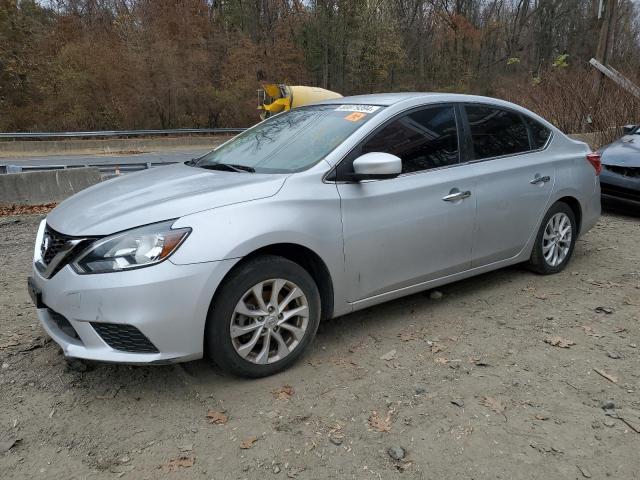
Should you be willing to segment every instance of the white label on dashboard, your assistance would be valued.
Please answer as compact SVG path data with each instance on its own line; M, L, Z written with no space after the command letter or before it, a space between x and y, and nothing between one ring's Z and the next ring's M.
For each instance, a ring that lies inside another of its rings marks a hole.
M342 105L334 111L354 112L367 113L372 113L376 111L380 108L379 106L367 105L358 105L355 104L351 105Z

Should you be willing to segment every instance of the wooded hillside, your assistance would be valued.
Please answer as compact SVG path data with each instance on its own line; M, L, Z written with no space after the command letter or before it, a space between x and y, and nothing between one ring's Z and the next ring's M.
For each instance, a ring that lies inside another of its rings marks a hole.
M588 131L640 120L640 103L606 78L594 89L597 76L587 62L604 44L607 62L636 82L640 79L640 35L639 4L629 0L121 0L0 0L0 131L247 126L258 121L256 91L261 81L316 85L347 94L408 90L476 93L510 99L540 113L566 131ZM611 18L610 36L601 41L602 23Z

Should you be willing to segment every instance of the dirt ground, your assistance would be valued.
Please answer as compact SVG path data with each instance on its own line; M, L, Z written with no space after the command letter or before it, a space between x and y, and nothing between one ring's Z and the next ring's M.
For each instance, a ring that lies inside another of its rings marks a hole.
M80 478L327 479L507 479L640 478L640 218L606 214L592 231L579 240L572 262L563 273L543 278L516 266L441 288L442 298L428 291L322 324L312 350L295 367L274 377L251 381L223 376L203 361L173 366L141 367L98 365L84 372L77 364L70 368L41 328L25 288L39 216L0 217L0 478Z

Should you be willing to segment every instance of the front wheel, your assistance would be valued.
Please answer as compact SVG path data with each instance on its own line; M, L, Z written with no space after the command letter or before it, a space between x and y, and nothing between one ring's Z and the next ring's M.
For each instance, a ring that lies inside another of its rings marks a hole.
M564 269L572 255L577 235L577 226L574 213L570 207L564 202L558 202L549 209L542 222L529 262L529 267L536 272L544 275L557 273Z
M308 272L297 264L282 257L268 255L249 260L235 269L220 287L209 312L205 334L205 344L207 352L214 362L225 371L244 377L261 377L273 374L286 368L298 358L315 336L320 318L320 297L317 287Z

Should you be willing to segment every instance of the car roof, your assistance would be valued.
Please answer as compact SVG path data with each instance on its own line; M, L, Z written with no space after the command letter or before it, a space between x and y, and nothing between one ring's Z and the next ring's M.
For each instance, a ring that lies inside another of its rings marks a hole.
M400 102L412 99L415 100L433 101L470 102L478 102L489 103L499 105L514 105L496 98L463 94L429 92L395 92L393 93L383 93L359 95L343 97L335 99L330 99L317 102L319 104L362 104L386 106L390 106Z
M372 105L389 106L404 100L429 94L412 92L398 92L396 93L384 93L372 94L356 95L321 101L317 102L323 104L365 104Z

